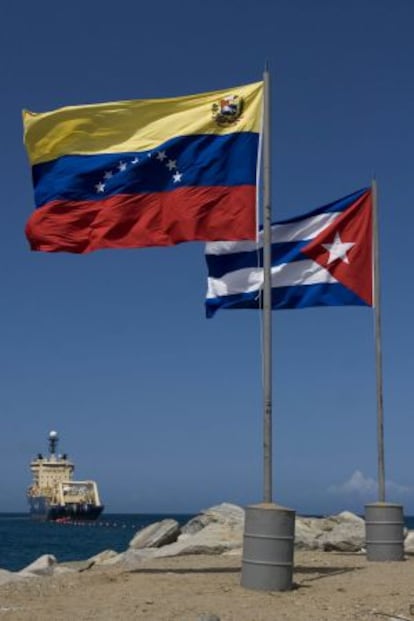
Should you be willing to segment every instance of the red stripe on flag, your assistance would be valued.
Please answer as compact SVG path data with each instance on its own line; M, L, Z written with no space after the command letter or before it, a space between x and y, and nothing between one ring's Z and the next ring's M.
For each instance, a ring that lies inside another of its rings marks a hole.
M52 201L33 212L26 226L26 234L32 250L51 252L64 251L74 253L84 253L103 248L132 248L173 245L187 241L243 240L256 238L256 188L252 185L231 187L197 187L181 188L171 192L114 196L103 200L74 202L66 201Z

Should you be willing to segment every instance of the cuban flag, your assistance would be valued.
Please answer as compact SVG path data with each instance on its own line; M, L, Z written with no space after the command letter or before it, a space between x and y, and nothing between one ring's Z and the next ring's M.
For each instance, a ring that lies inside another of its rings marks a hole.
M272 309L288 309L318 306L340 306L345 305L372 306L373 293L372 280L372 194L370 188L365 188L345 197L301 216L272 224L271 254L272 258ZM213 242L206 244L206 258L208 269L208 288L206 300L206 317L212 317L218 309L261 308L263 284L263 233L260 229L258 242Z

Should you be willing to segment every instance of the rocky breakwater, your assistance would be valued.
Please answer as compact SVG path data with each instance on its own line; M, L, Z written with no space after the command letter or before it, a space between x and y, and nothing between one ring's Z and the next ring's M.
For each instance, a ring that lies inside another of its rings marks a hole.
M128 550L119 554L112 554L109 558L103 559L100 564L107 565L119 564L126 569L134 569L142 560L174 556L200 554L242 555L244 520L244 509L232 504L224 503L207 509L180 528L179 524L173 520L164 520L139 531L131 541ZM336 515L318 518L297 516L295 523L295 545L296 549L365 553L365 524L364 519L346 510ZM405 552L414 554L414 531L406 531Z
M227 503L209 508L192 519L182 527L176 521L176 540L166 545L159 542L163 540L166 529L171 533L173 520L165 520L143 529L131 540L128 550L109 561L111 564L121 562L127 569L144 559L197 554L221 554L240 550L242 543L244 520L244 511L241 507ZM150 546L147 545L147 530L153 528L151 536L155 542ZM158 527L159 538L155 531Z
M242 552L244 521L244 509L232 504L224 503L205 510L181 527L175 520L168 519L155 523L137 532L130 542L128 549L120 553L110 550L106 550L84 561L60 565L54 556L46 554L19 572L0 571L0 585L9 582L59 575L66 572L85 571L95 567L115 566L127 570L135 570L145 559L150 559L199 554L210 555L230 555L241 556ZM345 511L336 515L318 518L297 516L295 524L295 545L296 549L364 553L365 537L365 524L363 519L352 513ZM405 554L414 554L414 531L405 531Z

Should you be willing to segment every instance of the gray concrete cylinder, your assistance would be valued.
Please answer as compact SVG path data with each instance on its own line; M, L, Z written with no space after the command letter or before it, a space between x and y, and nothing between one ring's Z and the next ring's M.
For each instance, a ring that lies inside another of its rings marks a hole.
M245 518L241 580L241 586L251 589L271 591L283 591L292 589L294 545L295 511L270 503L247 506L245 514Z
M404 560L404 525L403 508L401 505L390 503L373 503L365 505L366 548L368 561L400 561Z

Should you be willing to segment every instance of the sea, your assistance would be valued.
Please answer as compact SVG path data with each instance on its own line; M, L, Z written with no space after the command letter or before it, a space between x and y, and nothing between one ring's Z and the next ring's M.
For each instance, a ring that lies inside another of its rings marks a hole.
M98 553L109 549L119 552L126 550L130 541L139 530L148 525L167 518L175 519L182 525L195 516L188 514L103 514L96 522L62 523L33 521L28 514L18 513L0 513L0 568L12 571L19 571L44 554L50 554L55 556L58 562L63 562L85 560Z
M119 552L126 550L130 541L136 532L148 525L167 518L176 519L182 526L194 516L190 514L105 514L95 522L63 523L33 521L27 514L19 513L0 513L0 568L12 571L19 571L44 554L50 554L55 556L58 562L63 562L85 560L100 552L110 549ZM405 526L409 529L414 529L414 516L405 516Z

